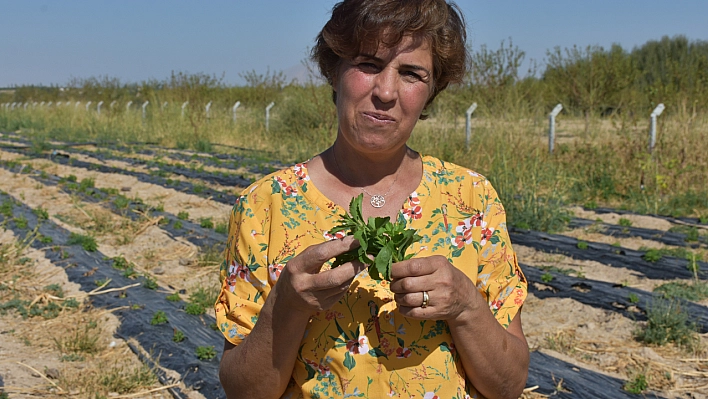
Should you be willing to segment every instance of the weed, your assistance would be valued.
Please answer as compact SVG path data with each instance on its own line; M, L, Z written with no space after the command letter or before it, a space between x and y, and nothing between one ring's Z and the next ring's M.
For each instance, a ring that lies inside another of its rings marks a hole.
M671 282L663 284L655 288L654 291L662 294L666 299L683 299L693 301L699 301L708 298L708 283L700 280L694 280L690 283L679 281Z
M131 369L126 369L124 366L109 368L102 374L99 380L99 385L109 392L115 392L121 394L129 393L142 388L149 387L158 382L154 372L149 366L143 364L139 366Z
M211 218L201 218L200 221L200 226L203 228L208 229L212 229L214 228L214 224Z
M41 207L40 207L33 209L33 213L37 216L38 220L47 220L49 219L49 215L47 210Z
M63 355L60 357L60 361L63 362L83 362L85 359L85 357L81 355L75 353L71 353L69 354Z
M635 304L639 303L639 297L634 293L630 293L628 297L628 301L633 304Z
M108 279L98 279L94 281L94 283L97 287L101 287L107 285L108 281Z
M561 353L568 354L575 352L575 334L563 331L560 331L552 335L545 335L545 346L550 349Z
M55 283L56 284L51 284L44 287L43 290L45 292L55 296L59 298L63 298L64 296L64 292L61 286L60 285Z
M40 234L39 233L37 237L39 241L40 242L44 244L49 244L53 243L53 238L50 236L45 236Z
M215 232L222 234L226 234L228 231L228 224L226 223L217 223L215 228Z
M177 218L181 220L187 220L189 217L189 213L185 211L181 211L177 214Z
M7 200L0 204L0 214L1 214L7 218L11 218L13 215L13 205L11 201Z
M200 286L194 291L189 295L189 300L191 304L196 304L200 306L205 309L213 306L218 296L220 289L216 286L209 288Z
M700 237L698 228L694 226L685 226L674 226L669 229L670 232L674 232L686 235L685 241L690 242L694 242L698 241Z
M618 222L620 226L627 227L631 227L632 225L632 221L626 218L620 218Z
M642 256L643 259L649 262L655 263L656 262L660 260L663 256L661 252L659 250L655 249L648 249Z
M220 265L223 260L223 253L222 246L218 244L211 246L206 246L201 248L199 253L197 262L197 266L202 267L216 266Z
M54 340L57 350L63 354L77 354L81 353L88 354L94 354L99 352L100 348L99 342L100 332L95 324L89 323L71 328L72 331L66 336L60 337L55 337Z
M149 275L145 275L145 279L143 283L143 287L152 290L156 290L159 286L157 282L153 277Z
M21 214L21 216L14 218L13 221L15 224L15 226L21 229L23 229L27 228L28 224L28 220L23 216Z
M174 331L172 340L178 343L184 341L186 338L183 332L175 328Z
M130 200L126 197L122 195L118 195L112 200L113 204L116 208L120 210L128 208L130 204Z
M697 327L695 323L690 321L690 316L683 307L681 300L668 300L657 298L652 301L647 310L647 321L646 326L635 331L635 336L638 340L647 344L663 345L672 342L679 346L689 350L694 350L701 344L697 335Z
M181 229L183 228L183 224L181 220L176 220L173 225L174 229Z
M216 351L213 346L198 346L195 351L196 356L200 360L210 360L216 357Z
M167 296L166 295L166 300L169 301L173 302L177 302L181 300L179 293L175 292L171 294Z
M126 270L134 268L135 265L131 262L127 261L122 255L115 257L109 259L112 261L112 267L119 270Z
M167 316L164 311L158 311L156 312L155 312L151 320L150 324L153 325L159 325L164 324L168 322L168 320Z
M578 241L577 244L577 248L583 250L587 250L588 248L588 243L584 241Z
M627 392L635 394L640 394L645 391L648 387L648 383L645 374L639 373L634 376L631 380L627 381L623 388Z
M206 310L205 309L201 304L195 303L188 303L185 308L185 313L192 315L199 315L204 314Z
M553 275L547 272L541 276L541 278L542 282L546 283L550 283L554 278Z
M97 244L94 238L91 236L84 235L76 233L71 233L69 238L67 242L68 245L80 245L85 250L89 252L93 252L97 251Z
M157 212L164 212L164 203L160 202L155 208L154 210Z

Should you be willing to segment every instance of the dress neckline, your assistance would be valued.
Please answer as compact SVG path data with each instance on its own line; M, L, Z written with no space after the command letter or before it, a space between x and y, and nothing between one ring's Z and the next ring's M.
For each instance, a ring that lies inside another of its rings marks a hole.
M301 194L312 203L321 209L330 210L333 214L337 214L348 211L324 195L311 180L309 175L308 164L311 160L310 159L297 165L300 169L297 173L299 177L298 182L301 187L307 183L307 190L300 190ZM403 203L396 217L400 219L407 209L414 205L410 200L412 196L419 197L424 188L425 177L429 167L430 156L418 154L421 158L422 168L422 172L420 181L414 191L408 194L407 198ZM422 205L416 199L416 205ZM419 201L423 202L427 195Z

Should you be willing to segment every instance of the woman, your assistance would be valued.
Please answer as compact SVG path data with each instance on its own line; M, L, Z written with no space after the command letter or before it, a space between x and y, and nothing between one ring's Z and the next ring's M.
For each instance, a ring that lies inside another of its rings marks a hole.
M337 138L332 147L308 161L269 175L245 190L231 214L229 241L222 270L223 289L216 304L217 321L226 340L219 374L229 398L412 397L422 398L519 397L526 380L529 357L519 312L526 295L526 283L516 261L505 226L505 215L497 194L485 178L469 170L410 150L406 144L416 123L436 95L450 83L462 80L467 58L464 23L457 7L442 0L347 0L334 6L331 18L318 37L313 56L332 88L339 121ZM352 198L364 193L363 217L388 216L416 230L424 239L409 248L414 257L391 266L391 282L373 280L359 261L330 269L332 258L359 245L352 237L332 236L328 231L337 224Z

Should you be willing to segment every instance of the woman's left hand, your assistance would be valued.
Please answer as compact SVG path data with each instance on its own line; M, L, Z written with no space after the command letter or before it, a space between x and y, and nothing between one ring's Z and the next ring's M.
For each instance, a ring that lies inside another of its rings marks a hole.
M437 255L432 257L415 258L395 263L391 266L391 275L392 281L390 287L401 314L406 317L421 319L454 320L464 313L476 310L483 301L474 284L463 272L453 266L445 257ZM422 307L424 299L423 291L427 292L428 302L426 307Z

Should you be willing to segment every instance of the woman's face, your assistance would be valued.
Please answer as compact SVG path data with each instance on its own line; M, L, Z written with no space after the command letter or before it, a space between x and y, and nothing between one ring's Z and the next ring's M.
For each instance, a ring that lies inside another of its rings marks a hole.
M333 85L337 95L337 109L339 121L339 138L345 140L354 150L373 155L385 155L394 153L405 145L433 89L432 53L427 41L407 36L396 47L390 48L381 47L373 54L361 54L352 60L343 60Z

